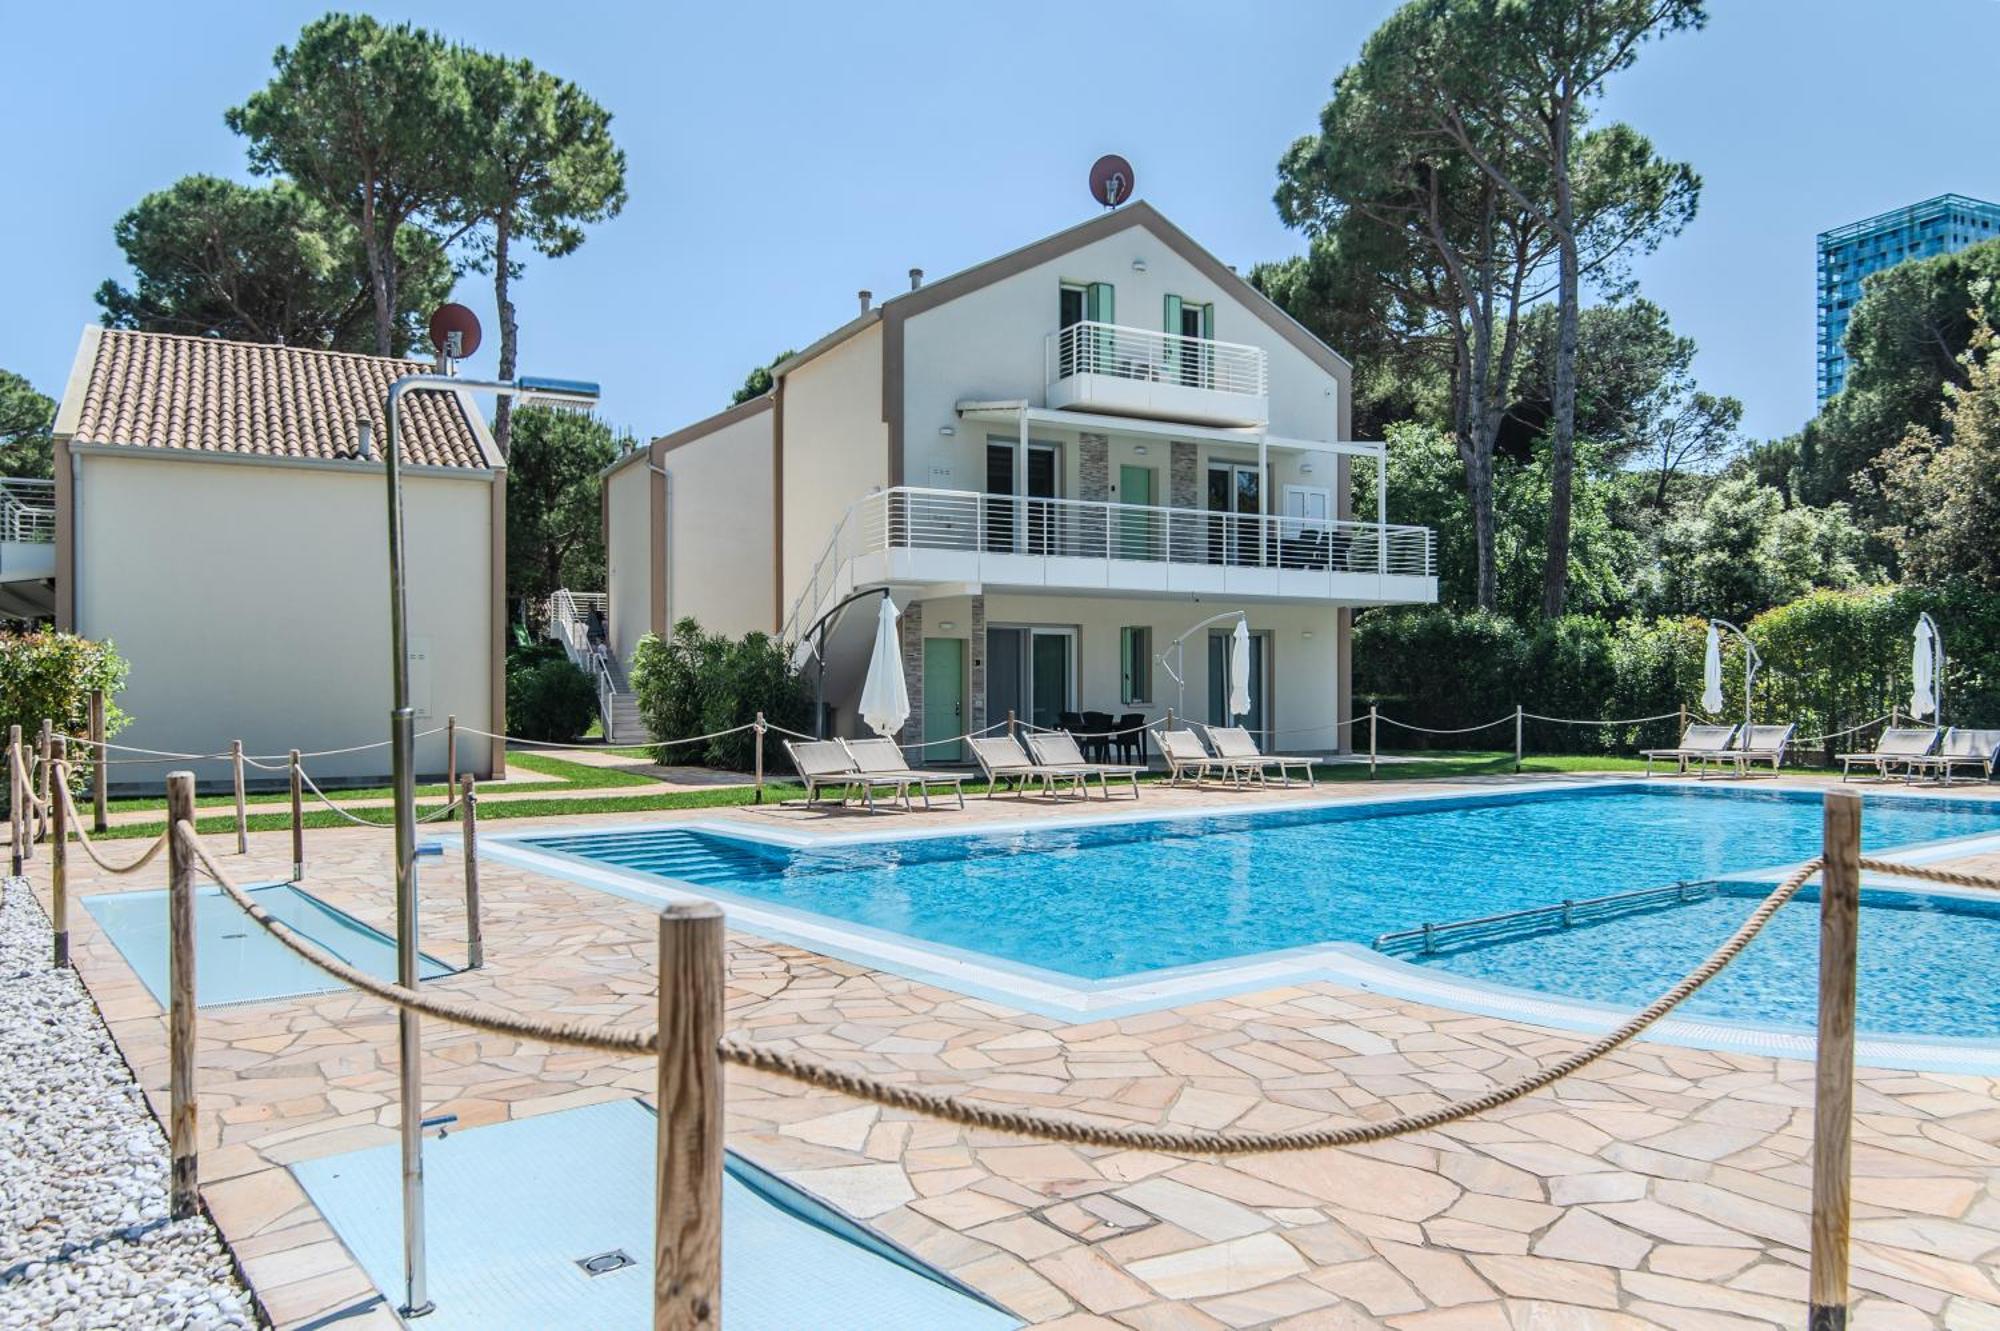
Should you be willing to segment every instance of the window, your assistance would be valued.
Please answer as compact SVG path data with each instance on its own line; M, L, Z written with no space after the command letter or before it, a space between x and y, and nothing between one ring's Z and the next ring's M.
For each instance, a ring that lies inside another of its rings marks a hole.
M1152 702L1152 668L1151 629L1147 625L1121 628L1121 701L1126 704L1147 704Z

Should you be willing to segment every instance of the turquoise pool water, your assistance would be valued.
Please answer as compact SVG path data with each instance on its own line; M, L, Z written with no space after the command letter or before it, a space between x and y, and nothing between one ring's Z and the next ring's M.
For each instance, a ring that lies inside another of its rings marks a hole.
M980 835L873 841L801 849L683 829L523 837L522 845L587 862L610 864L729 897L779 905L1090 982L1331 942L1368 944L1385 932L1685 881L1711 880L1805 858L1818 851L1822 801L1812 793L1637 783L1489 796L1362 803L1208 818L1170 818ZM1690 947L1703 954L1733 928L1750 903L1728 896L1683 908L1667 931L1656 913L1573 933L1572 947L1616 951L1588 969L1550 960L1537 939L1510 950L1442 957L1437 963L1493 980L1622 1002L1651 996L1651 985L1686 968L1675 959ZM1878 1030L1935 1031L1977 973L1951 967L2000 954L2000 917L1939 897L1893 921L1874 929L1870 963L1909 1004L1885 1006L1881 993L1866 1011ZM2000 831L2000 804L1901 796L1867 799L1863 841L1871 851ZM1810 947L1809 906L1787 911L1773 942L1738 964L1745 981L1713 991L1707 1011L1765 1017L1773 991L1791 985L1800 947ZM1954 1034L2000 1033L2000 1011L1977 1032L1952 1022Z
M270 936L218 888L198 889L195 902L197 1004L208 1005L254 1001L326 991L341 986ZM246 893L274 916L346 961L386 980L396 977L396 951L393 939L287 883L249 888ZM162 1006L169 1002L169 941L166 892L157 890L86 896L82 903ZM450 973L450 966L424 955L419 972L425 980Z
M637 1328L652 1325L655 1116L637 1101L625 1100L476 1128L424 1142L429 1291L437 1310L410 1325L430 1331L549 1331L554 1328ZM723 1191L723 1324L735 1331L1010 1331L1022 1321L985 1302L880 1237L731 1154ZM297 1163L292 1171L327 1221L393 1305L403 1293L399 1147L392 1145ZM632 1258L631 1265L592 1277L577 1262L614 1250Z

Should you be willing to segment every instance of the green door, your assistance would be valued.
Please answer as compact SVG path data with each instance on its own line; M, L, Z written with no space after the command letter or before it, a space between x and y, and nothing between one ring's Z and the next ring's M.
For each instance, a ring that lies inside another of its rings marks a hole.
M927 745L919 761L925 763L954 763L964 761L962 742L953 738L965 733L965 641L957 638L925 638L923 644L924 699L924 739Z
M1157 530L1159 515L1151 512L1131 512L1119 514L1119 558L1163 560L1164 530ZM1121 465L1119 475L1119 500L1122 505L1149 509L1154 503L1154 470L1150 467Z

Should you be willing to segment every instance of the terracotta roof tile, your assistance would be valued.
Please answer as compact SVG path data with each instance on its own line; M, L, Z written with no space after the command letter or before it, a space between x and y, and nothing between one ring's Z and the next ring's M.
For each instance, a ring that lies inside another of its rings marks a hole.
M357 457L357 423L365 418L376 423L376 449L385 445L387 389L396 378L431 368L420 361L187 336L103 329L83 387L73 442L260 456L350 460ZM490 465L482 444L483 426L471 422L462 396L418 392L403 397L400 415L402 458L407 464L482 468Z

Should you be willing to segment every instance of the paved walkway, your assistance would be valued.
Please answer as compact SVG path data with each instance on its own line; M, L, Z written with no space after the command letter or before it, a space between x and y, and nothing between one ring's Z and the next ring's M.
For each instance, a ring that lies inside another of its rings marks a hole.
M1709 1331L1803 1323L1812 1069L1801 1063L1640 1043L1531 1099L1458 1126L1369 1148L1226 1161L1055 1146L955 1128L730 1069L726 1103L731 1147L870 1223L1043 1328L1065 1331L1365 1331ZM1395 1114L1489 1087L1576 1046L1577 1037L1316 983L1073 1026L742 934L729 937L728 1025L759 1038L988 1099L1139 1122L1258 1129ZM395 1020L379 1002L340 995L202 1011L200 1068L203 1195L276 1323L297 1328L343 1312L342 1331L394 1325L369 1283L282 1166L292 1161L395 1140ZM1862 1069L1856 1130L1855 1323L1863 1331L2000 1330L2000 1081ZM482 868L488 965L435 986L515 1008L640 1026L654 1014L655 916L642 906L490 862ZM427 1108L470 1126L652 1092L652 1064L528 1045L425 1023ZM84 911L71 917L77 965L157 1107L164 1108L163 1014ZM310 890L380 926L391 922L385 838L345 828L309 833ZM464 929L451 857L425 874L425 948L455 961ZM849 831L872 824L867 814L735 809L728 817ZM975 801L967 812L876 816L875 825L970 821L1020 812L1014 800ZM255 834L244 877L286 872L288 837ZM1145 810L1231 802L1232 795L1147 789ZM1401 790L1388 781L1318 791L1357 796ZM152 885L96 882L81 863L78 891ZM31 867L46 899L46 852Z

